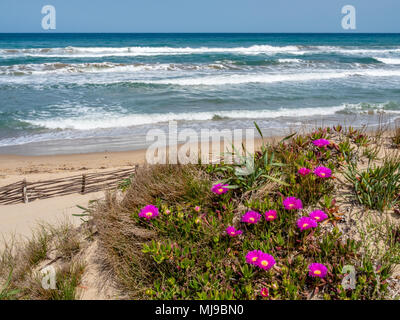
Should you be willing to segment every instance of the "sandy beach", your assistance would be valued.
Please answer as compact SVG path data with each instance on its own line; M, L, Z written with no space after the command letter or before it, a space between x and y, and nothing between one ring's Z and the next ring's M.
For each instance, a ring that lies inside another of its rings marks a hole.
M145 159L145 150L134 150L136 151L91 153L83 154L57 155L35 156L0 155L0 185L5 185L9 183L15 182L15 179L19 180L23 177L29 177L35 180L46 178L56 175L62 177L66 172L68 176L73 172L80 172L96 170L105 170L113 168L127 167L143 163Z
M104 172L115 169L131 167L136 164L143 164L145 159L145 150L138 151L65 155L45 156L26 156L4 155L0 155L0 187L26 179L30 182L34 182L61 178L83 173ZM42 200L33 201L27 204L0 205L0 237L8 239L13 235L18 236L29 237L33 228L40 222L42 222L54 224L63 219L68 219L76 225L82 221L78 218L71 215L82 213L82 210L77 207L77 205L87 207L88 201L98 199L104 196L104 192L96 192L83 195L79 194L74 194Z
M146 163L146 150L136 150L132 151L91 153L81 154L34 156L0 155L0 187L8 185L25 179L29 182L35 182L62 178L85 173L97 173L129 168L135 165L142 165ZM76 205L85 207L90 200L100 199L104 196L104 192L96 192L83 195L78 193L64 196L24 203L8 205L0 205L0 236L8 238L12 235L29 237L32 229L40 222L53 223L65 218L70 219L75 224L80 224L80 219L71 215L83 212ZM262 139L256 139L254 143L256 149L262 144ZM275 141L280 139L275 137L263 139L267 141Z

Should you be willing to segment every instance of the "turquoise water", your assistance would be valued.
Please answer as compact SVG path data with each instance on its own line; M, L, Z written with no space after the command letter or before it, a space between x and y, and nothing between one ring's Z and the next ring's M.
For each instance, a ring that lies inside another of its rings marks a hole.
M166 128L168 120L178 120L180 128L192 128L196 130L203 128L250 128L255 119L266 134L281 134L292 128L341 122L358 126L375 125L382 121L393 122L400 116L400 34L0 34L0 153L41 154L135 149L146 146L145 135L150 128Z

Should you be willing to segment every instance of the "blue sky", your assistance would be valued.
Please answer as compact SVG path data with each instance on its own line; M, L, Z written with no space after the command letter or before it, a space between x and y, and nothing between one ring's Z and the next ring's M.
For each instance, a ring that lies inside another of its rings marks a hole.
M343 30L341 26L342 13L341 8L345 5L352 5L356 8L357 26L356 32L400 32L400 0L257 0L120 0L0 0L0 32L355 32ZM44 5L53 5L56 9L56 30L44 31L41 26L42 15L41 10Z

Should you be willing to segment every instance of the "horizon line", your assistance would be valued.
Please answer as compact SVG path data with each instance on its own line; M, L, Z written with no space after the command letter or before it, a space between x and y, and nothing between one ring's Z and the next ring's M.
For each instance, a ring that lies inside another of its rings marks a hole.
M400 34L400 32L362 32L350 31L342 32L62 32L52 31L48 32L44 31L42 32L0 32L0 34L38 34L42 35L47 34L337 34L344 35L349 34L347 35L364 34Z

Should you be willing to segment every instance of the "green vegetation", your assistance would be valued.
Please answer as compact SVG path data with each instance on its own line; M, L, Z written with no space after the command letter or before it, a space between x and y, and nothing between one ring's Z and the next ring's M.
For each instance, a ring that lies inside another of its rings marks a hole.
M386 158L382 165L370 167L362 171L357 170L354 163L349 163L348 170L345 174L346 179L350 181L354 187L355 195L360 203L371 209L382 211L396 207L400 201L400 159L397 157L393 158Z
M106 258L114 272L123 292L132 298L147 299L263 299L262 289L267 287L270 299L382 299L386 297L388 278L395 260L385 257L365 253L367 244L344 236L337 225L341 219L340 208L335 187L338 183L337 176L352 168L351 159L367 158L370 162L377 159L362 151L374 147L368 136L352 128L347 130L338 127L317 130L308 135L298 135L289 137L276 144L265 144L253 155L242 156L241 164L153 166L140 169L121 203L117 203L111 198L94 213L94 222L99 229L100 240L106 251ZM368 176L379 175L381 186L365 190L366 199L380 197L383 201L362 201L359 193L353 195L361 204L377 206L381 202L384 209L390 204L395 206L395 190L396 180L389 177L389 172L395 174L400 162L394 159L382 165L384 169L371 169ZM267 271L246 263L246 254L253 250L260 250L273 256L276 262L273 268ZM329 217L314 229L301 231L296 222L300 216L306 216L314 209L323 210ZM353 265L357 273L357 281L355 290L346 290L341 286L345 275L342 271L345 265ZM325 278L310 277L308 267L313 263L325 264L328 271ZM290 196L301 199L304 209L295 211L286 210L282 200ZM142 209L150 204L159 208L159 215L153 219L145 219L138 216ZM262 215L258 224L247 224L240 221L245 211L256 211ZM399 243L387 240L385 250L395 256L399 253ZM331 170L332 176L323 179L312 171L321 166ZM216 183L227 186L227 193L214 194L211 190ZM278 218L268 222L263 215L266 210L275 210ZM230 225L242 231L241 235L230 237L225 230ZM318 147L312 142L319 139L328 139L331 143L325 147ZM299 174L299 168L309 169L310 173L303 175ZM383 238L393 238L388 232Z

